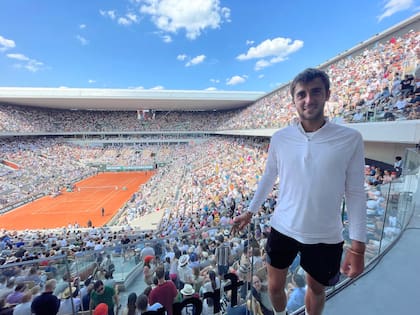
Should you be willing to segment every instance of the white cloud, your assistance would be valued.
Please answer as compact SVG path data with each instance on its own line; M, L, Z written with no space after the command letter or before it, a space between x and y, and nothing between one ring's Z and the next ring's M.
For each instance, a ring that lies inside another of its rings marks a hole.
M133 23L130 20L125 17L122 17L118 18L118 24L123 25L130 25Z
M255 70L259 70L263 68L267 67L279 62L286 60L289 55L297 51L303 47L303 41L299 40L295 40L293 41L289 38L278 37L273 39L268 39L256 46L250 47L247 52L236 57L238 60L261 59L256 62L255 66ZM263 59L268 57L272 57L269 60Z
M204 55L201 55L197 56L193 58L189 61L187 62L185 66L188 67L200 64L201 63L205 60L206 56Z
M126 26L130 25L134 23L138 23L138 19L137 15L136 15L132 13L127 13L126 15L118 18L118 24Z
M12 54L8 54L6 55L8 58L16 60L23 63L18 63L14 65L17 68L23 68L27 70L32 72L36 72L44 68L44 63L28 57L23 54L18 53L14 53Z
M226 80L227 81L226 84L229 85L235 85L240 84L245 82L247 78L248 77L244 75L242 76L236 75Z
M154 86L156 87L152 87L151 90L164 90L164 87L162 86Z
M83 45L88 45L89 43L89 41L87 39L80 35L76 35L76 39Z
M169 35L164 35L162 36L163 42L168 43L172 42L172 37Z
M385 4L383 9L384 11L378 18L379 23L383 18L389 17L398 12L403 11L408 9L413 5L414 1L412 0L387 0Z
M227 22L231 22L230 15L230 9L226 7L223 7L221 10L221 14Z
M209 87L204 90L208 91L215 91L218 89L215 87Z
M81 29L85 29L87 27L86 24L80 24L79 27Z
M177 56L177 60L182 61L186 59L187 57L187 55L185 54L181 54Z
M14 48L16 46L14 41L9 39L7 39L3 37L0 35L0 52L5 51L8 49Z
M210 79L210 82L215 83L220 83L220 80L218 79Z
M104 11L106 10L101 10L99 11L102 16L111 18L111 20L115 20L116 18L116 12L113 10Z
M22 54L16 53L10 53L12 54L7 54L7 57L13 59L23 61L28 61L31 59L26 56Z
M44 64L43 63L33 59L30 59L24 66L24 68L32 72L36 72L43 68L44 66Z
M208 28L215 29L220 28L221 23L230 21L230 9L225 7L220 8L220 0L145 0L141 1L140 12L151 16L151 19L158 29L170 33L176 33L181 29L185 29L187 38L193 40L200 36L203 31Z
M265 77L265 75L264 74L260 74L259 76L258 74L258 79L261 79Z
M90 79L89 78L88 83L91 84L96 83L96 80Z
M303 42L299 40L295 40L294 42L289 38L276 37L272 40L268 39L264 41L256 47L251 47L246 54L241 54L236 58L240 60L245 60L257 58L263 58L269 56L286 56L293 52L297 51L299 49L303 46Z
M247 46L252 45L256 42L252 40L246 40L246 44Z
M139 23L139 21L138 17L135 13L131 12L128 12L124 15L116 14L118 13L114 10L99 10L100 15L110 19L112 20L116 20L119 25L127 26L131 25L135 23Z
M138 22L138 18L136 14L130 12L126 14L126 17L133 22L136 23Z
M24 67L28 70L32 72L36 72L44 68L44 64L45 63L34 60L30 60L26 66Z
M272 64L270 62L264 59L260 59L262 60L258 60L255 65L254 69L257 71L262 69L266 67L268 67Z

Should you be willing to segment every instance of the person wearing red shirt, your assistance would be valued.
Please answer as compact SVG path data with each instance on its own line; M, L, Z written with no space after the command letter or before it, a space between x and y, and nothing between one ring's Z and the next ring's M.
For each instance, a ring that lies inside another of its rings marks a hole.
M173 315L173 307L172 307L174 300L178 295L178 291L174 283L170 281L165 280L165 276L164 267L160 264L156 269L155 273L158 280L158 285L154 288L152 290L149 295L149 304L152 305L157 302L163 305L166 310L168 315Z

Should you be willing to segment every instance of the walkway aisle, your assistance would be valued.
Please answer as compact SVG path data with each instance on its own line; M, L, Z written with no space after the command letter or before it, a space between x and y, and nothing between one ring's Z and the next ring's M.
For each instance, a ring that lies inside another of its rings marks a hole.
M420 211L417 209L407 229L403 234L398 242L394 246L382 259L374 269L351 285L327 301L326 306L324 311L324 315L373 315L420 314L419 298L420 272L419 273L420 259Z

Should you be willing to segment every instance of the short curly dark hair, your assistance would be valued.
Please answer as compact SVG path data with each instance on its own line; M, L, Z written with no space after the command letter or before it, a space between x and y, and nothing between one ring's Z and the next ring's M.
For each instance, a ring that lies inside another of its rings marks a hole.
M290 92L293 100L294 98L294 94L296 86L299 83L307 83L314 80L314 79L319 78L321 79L324 85L326 91L330 91L330 81L329 77L327 73L319 69L311 68L307 68L296 76L293 80L290 86Z

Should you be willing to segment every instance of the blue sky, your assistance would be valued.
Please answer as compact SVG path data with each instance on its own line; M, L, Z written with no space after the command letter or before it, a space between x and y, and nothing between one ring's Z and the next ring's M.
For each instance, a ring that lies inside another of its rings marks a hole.
M0 86L35 87L104 88L142 89L197 90L271 91L279 85L290 80L296 73L309 66L316 66L376 34L416 14L420 8L419 0L354 0L350 1L332 0L319 1L305 0L282 1L277 0L66 0L0 0Z

